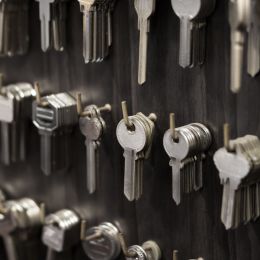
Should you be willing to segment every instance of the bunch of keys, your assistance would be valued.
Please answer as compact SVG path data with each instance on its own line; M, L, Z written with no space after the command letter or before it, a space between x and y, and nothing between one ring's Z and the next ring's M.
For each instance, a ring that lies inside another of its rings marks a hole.
M170 158L170 165L172 168L172 196L177 205L179 205L181 200L181 193L189 193L193 191L199 190L203 185L203 178L202 161L205 155L204 154L209 148L212 142L212 137L210 132L208 128L202 124L198 123L189 124L175 129L175 120L173 112L170 116L170 128L164 135L163 142L164 148Z
M112 44L112 14L116 1L117 0L78 0L80 5L80 9L83 14L83 54L85 63L97 62L101 62L108 56L110 48Z
M28 50L29 44L29 34L28 30L29 26L29 0L1 0L0 3L0 56L8 56L21 55L25 54Z
M143 188L142 186L143 180L143 168L144 160L149 158L151 150L152 143L154 131L154 123L156 120L156 115L151 113L148 117L141 113L137 113L136 115L128 117L126 102L122 102L122 106L123 114L124 119L120 121L117 127L116 133L118 141L121 146L124 150L125 164L124 189L124 193L126 197L129 201L137 200L141 197Z
M42 224L44 212L44 204L39 205L33 200L29 198L25 198L17 200L6 200L3 198L1 198L0 211L0 235L3 238L5 246L7 256L9 260L15 260L19 259L15 243L16 238L21 240L23 239L27 239L31 236L38 236Z
M43 228L42 239L43 244L45 244L48 248L46 260L54 260L55 258L56 252L61 252L69 249L74 246L80 242L80 233L81 221L78 215L73 211L68 209L64 209L45 217L45 224Z
M203 64L205 59L205 46L206 38L205 40L206 30L206 18L214 11L215 5L216 0L200 1L202 0L171 0L172 7L177 16L180 18L180 33L179 56L179 65L184 68L197 66Z
M98 158L97 153L101 143L101 139L104 133L106 128L106 124L101 115L101 111L111 111L111 105L107 104L104 106L99 108L95 105L90 105L86 107L82 112L81 95L82 94L78 94L77 99L78 114L80 115L79 124L81 132L86 138L85 144L86 146L87 158L86 162L87 162L86 166L87 170L87 188L90 195L96 191L97 184L97 180L98 170L97 172L98 164Z
M253 28L250 28L251 10L251 0L235 0L237 1L229 0L229 21L231 33L231 54L230 83L232 92L237 93L240 91L242 83L243 64L244 60L243 55L244 57L244 49L246 37L248 30L252 30L251 31L249 38L249 42L248 49L249 47L248 56L248 70L250 74L254 74L253 69L251 64L255 62L250 58L252 50L251 48L254 43L254 39L257 39L259 32L257 32L255 36L251 34L252 32L254 35ZM259 52L259 49L256 51Z
M260 215L260 203L259 199L260 191L259 179L260 161L260 139L256 136L249 135L233 140L229 140L229 126L225 123L224 130L224 138L225 147L219 149L214 156L214 161L219 173L220 179L223 186L222 208L221 213L221 219L227 229L238 227L241 223L246 224L252 220L256 220Z
M31 118L31 103L35 94L35 92L31 84L27 83L19 83L15 84L9 85L0 88L0 116L1 138L1 157L3 164L8 165L17 162L21 161L25 161L26 157L26 132L29 121Z
M35 87L37 97L33 104L33 123L38 128L41 139L41 168L45 175L49 175L55 171L67 169L69 165L69 138L73 128L78 122L77 105L76 99L68 93L62 93L50 95L41 98L38 83Z
M54 49L56 51L64 51L66 44L66 32L67 8L68 0L35 0L39 2L39 16L41 23L41 45L42 51L46 52L50 49Z
M113 260L118 258L120 254L121 250L121 246L119 236L119 231L117 227L111 223L105 222L97 226L86 230L86 228L83 224L82 228L82 232L81 236L83 249L89 259L94 260Z
M146 81L147 61L148 38L148 34L150 30L150 18L155 11L156 0L134 0L134 4L135 8L138 18L138 30L140 31L139 46L139 52L138 73L138 83L139 85L143 85Z
M140 246L141 245L133 245L129 247L127 246L123 233L120 232L119 235L120 242L122 250L126 260L157 260L161 259L161 250L157 243L155 241L149 240L145 242Z

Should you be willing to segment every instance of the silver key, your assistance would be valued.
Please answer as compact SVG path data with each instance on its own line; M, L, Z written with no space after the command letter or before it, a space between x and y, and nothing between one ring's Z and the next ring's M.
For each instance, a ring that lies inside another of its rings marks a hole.
M148 34L150 30L150 22L149 20L152 14L154 13L155 9L155 0L135 0L134 4L138 17L138 28L140 32L139 47L139 52L138 73L138 83L141 85L145 83L146 79L147 56L148 38Z
M41 23L41 47L44 52L45 52L49 49L51 44L50 37L50 30L51 12L51 4L54 3L55 0L35 0L39 2L39 16Z
M87 158L86 163L87 161L87 188L90 195L96 191L97 183L97 172L98 174L97 167L98 167L97 156L98 147L100 146L100 142L105 130L106 126L105 122L101 116L101 111L111 111L111 105L107 104L99 109L96 105L91 105L86 107L83 112L79 111L80 116L79 123L81 132L86 138L85 144L86 146ZM78 104L82 103L81 102L81 96L78 97Z
M85 63L89 63L92 60L93 56L93 40L94 36L93 33L94 25L93 23L95 22L94 17L94 7L96 0L78 0L80 5L80 9L83 14L83 53L85 61Z
M124 119L119 122L116 132L118 141L121 146L124 150L125 164L124 191L125 195L129 201L137 200L141 197L142 193L142 186L143 164L144 159L148 158L151 150L151 146L153 137L155 116L152 114L147 117L141 113L138 113L134 116L128 118L125 106L123 105L126 103L122 102L123 108ZM125 123L128 119L130 123L131 121L131 126L129 126Z
M46 175L50 175L54 171L66 169L69 165L69 136L71 132L73 127L78 121L77 106L76 100L68 93L58 93L60 94L46 96L42 98L41 102L40 104L38 100L33 103L33 121L34 125L38 128L41 139L41 166L42 170Z
M259 72L260 68L260 52L259 54L260 46L260 40L259 36L260 28L260 13L258 13L259 5L258 1L256 0L252 0L250 1L251 7L250 24L248 30L248 35L247 66L247 70L249 75L253 77Z
M231 68L230 83L232 92L238 93L241 87L242 83L243 60L245 40L246 36L246 32L249 26L250 16L250 0L240 0L232 1L230 0L229 5L229 20L231 32Z
M204 61L204 43L205 39L204 28L204 24L203 20L213 12L215 5L215 0L206 1L194 0L186 0L182 1L178 0L171 0L173 10L180 19L180 39L179 62L180 66L184 68L194 66ZM200 51L200 56L198 52L198 51Z

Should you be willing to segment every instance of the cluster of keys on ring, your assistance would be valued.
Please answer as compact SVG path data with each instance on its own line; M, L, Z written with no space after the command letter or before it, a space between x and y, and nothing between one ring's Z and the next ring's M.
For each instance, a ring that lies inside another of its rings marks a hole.
M233 93L238 93L242 86L243 72L243 66L245 61L247 65L247 71L250 76L255 77L260 70L260 42L259 38L260 16L260 3L256 0L229 0L229 16L227 19L230 25L230 44L231 48L230 53L231 64L230 69L230 87ZM191 68L202 65L205 61L206 37L206 27L207 17L214 14L216 0L200 1L202 0L171 0L172 6L174 13L180 18L179 65L184 68ZM112 21L113 10L116 6L116 0L78 0L79 4L79 10L83 15L83 54L85 63L97 63L101 62L108 57L110 48L113 42ZM0 56L9 56L25 54L28 50L29 46L29 32L28 28L29 0L14 0L10 1L4 0L0 0ZM42 51L46 52L51 49L60 52L66 48L66 31L68 20L68 3L73 0L36 0L39 5L39 17L41 24L41 45ZM138 84L143 85L146 81L147 53L150 28L150 21L153 15L156 11L156 0L134 0L133 2L137 15L137 27L140 33L138 72ZM244 59L244 53L247 46L247 60Z

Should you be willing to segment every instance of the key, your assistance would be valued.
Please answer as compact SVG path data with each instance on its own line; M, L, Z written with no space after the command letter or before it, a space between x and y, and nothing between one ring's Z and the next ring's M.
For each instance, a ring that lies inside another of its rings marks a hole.
M22 256L18 256L18 252L16 251L16 247L14 241L16 234L19 239L19 233L27 231L26 234L29 240L31 235L35 233L40 231L41 224L41 220L42 213L41 209L37 203L31 199L27 198L23 198L18 200L12 201L7 200L2 202L1 206L0 223L0 234L3 238L7 256L9 260L16 260Z
M213 12L215 5L215 0L205 1L195 0L186 0L182 1L176 0L171 0L172 7L177 16L180 18L180 39L179 62L180 66L184 68L188 67L192 67L203 62L204 60L204 49L205 35L204 28L205 24L204 20Z
M142 246L136 245L130 246L128 249L128 254L131 255L135 255L134 257L126 256L126 259L129 260L135 260L133 259L140 260L159 260L161 257L161 251L157 243L154 241L149 240L142 244Z
M81 132L86 138L85 144L86 146L87 158L86 163L87 161L87 189L90 194L92 194L96 191L97 183L97 178L98 170L97 172L98 165L97 158L97 154L101 141L103 135L106 127L106 123L101 116L101 111L111 111L111 105L107 104L104 106L99 108L95 105L91 105L86 107L82 113L81 97L80 93L77 98L78 110L79 116L80 114L79 124Z
M5 165L9 165L16 162L20 161L24 161L26 158L26 131L31 115L31 103L35 93L31 85L27 83L18 83L2 87L2 92L0 96L0 106L1 110L0 114L1 130L1 140L2 160Z
M80 241L80 218L76 213L68 209L64 209L49 215L45 219L45 224L43 228L42 239L43 244L47 246L48 248L47 256L46 260L54 260L56 252L61 252L69 249Z
M148 158L150 153L151 146L153 133L154 129L154 124L152 120L156 120L151 114L148 118L141 113L138 114L129 118L133 127L131 128L125 124L125 119L120 121L117 127L117 131L116 132L118 141L121 146L124 150L125 164L124 191L126 198L130 201L137 200L141 197L142 191L142 180L143 160Z
M45 52L49 49L51 44L50 37L50 30L51 12L51 4L54 3L55 0L35 0L39 2L39 15L41 23L41 47L44 52Z
M118 234L119 234L118 228L113 224L108 222L104 222L97 226L88 229L84 231L82 242L83 249L88 258L92 260L111 259L117 259L119 256L121 251L121 247Z
M260 27L260 17L258 11L259 7L257 6L259 5L258 1L252 0L250 2L251 13L250 18L250 24L248 30L248 34L247 65L247 70L249 75L253 77L255 77L258 73L260 69L260 59L259 55L260 43L259 35Z
M249 26L250 12L250 0L238 0L234 1L229 1L229 20L231 32L231 74L230 78L231 82L230 83L232 92L238 93L241 87L242 83L243 59L244 46L245 42L246 32Z
M227 153L225 149L226 148L222 148L216 152L214 156L214 160L215 164L219 171L220 177L223 183L224 183L223 194L222 208L221 217L222 221L227 229L229 229L233 226L234 210L235 193L244 177L247 176L250 171L251 167L250 162L242 155L238 153Z
M190 124L176 129L172 126L175 125L174 120L171 113L170 122L170 128L164 135L163 142L164 148L166 152L170 158L170 165L172 168L172 196L177 205L180 205L181 197L182 193L189 193L202 187L203 183L202 178L202 153L208 150L212 142L212 139L210 131L204 125L197 123Z
M57 0L52 4L51 5L51 35L52 43L54 50L58 51L62 51L65 49L66 43L66 30L67 10L67 0Z
M33 123L38 129L41 139L41 169L48 177L52 172L66 169L69 165L69 137L73 128L78 121L77 106L76 100L68 93L58 93L60 94L51 95L39 98L33 103Z
M94 12L96 16L94 6L97 0L78 0L80 5L80 9L83 14L83 53L85 61L85 63L88 63L92 61L93 57L94 48L93 39L95 38L94 31L95 30L94 25L96 17L94 17Z
M150 22L149 20L155 9L155 0L135 0L134 4L138 17L138 28L140 32L139 47L139 52L138 73L138 81L139 85L143 85L145 83L146 79L147 56L148 38L148 34L150 30Z

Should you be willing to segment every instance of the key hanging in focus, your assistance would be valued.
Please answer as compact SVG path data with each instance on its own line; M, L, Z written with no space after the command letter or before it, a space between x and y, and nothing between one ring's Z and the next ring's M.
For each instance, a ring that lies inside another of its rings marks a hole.
M69 166L70 162L69 158L70 148L70 136L74 126L78 123L77 104L76 99L68 93L59 93L41 97L38 83L35 84L36 95L36 99L33 103L33 123L38 129L41 139L41 168L45 175L50 175L53 171L66 170Z
M257 136L249 135L232 140L230 140L229 125L225 124L224 127L224 147L219 149L214 155L214 161L219 173L220 180L223 187L223 191L221 215L221 219L226 228L227 229L236 228L241 224L245 224L258 218L260 214L260 203L259 199L260 193L259 170L260 170L260 141Z
M215 5L216 0L209 0L205 1L197 0L171 0L172 7L175 13L180 19L180 32L179 55L179 65L184 68L191 67L204 64L205 56L206 34L206 18L214 11Z
M90 105L84 108L84 111L82 111L81 94L79 93L77 97L77 103L78 113L80 117L79 120L79 124L81 132L86 138L85 142L86 148L86 152L87 184L87 189L90 194L93 194L96 190L97 186L98 164L98 157L97 153L100 146L102 137L104 134L106 128L106 124L100 113L105 111L110 112L111 110L111 105L107 104L102 107L98 107L95 105Z
M211 133L207 127L200 123L194 123L177 128L175 128L175 117L173 113L170 116L170 128L164 135L163 142L164 148L170 159L170 165L172 168L172 196L177 205L179 205L181 201L182 193L191 193L192 191L196 191L203 187L203 160L205 156L205 153L209 148L212 142L212 137Z
M125 165L124 178L124 193L126 197L129 201L137 200L141 197L143 190L143 174L144 160L149 158L151 150L154 132L154 123L157 118L155 114L151 114L148 116L146 116L140 112L133 116L128 116L127 106L125 100L122 103L123 118L117 126L116 134L119 143L124 150Z

